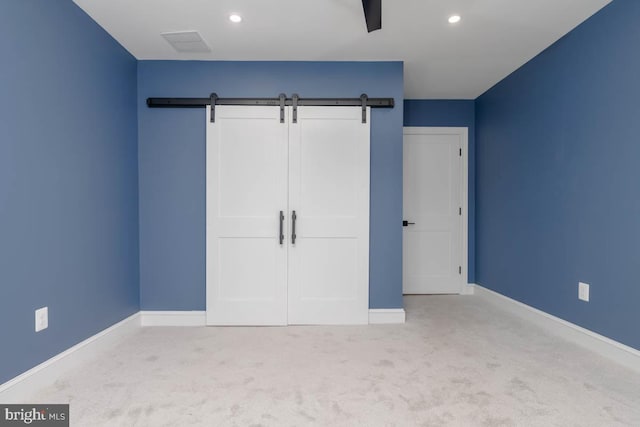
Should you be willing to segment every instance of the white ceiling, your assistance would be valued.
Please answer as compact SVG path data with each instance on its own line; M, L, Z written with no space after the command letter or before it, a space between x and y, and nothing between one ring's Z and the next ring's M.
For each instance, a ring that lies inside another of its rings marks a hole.
M405 62L404 80L406 99L474 99L610 2L612 0L383 0L383 29L367 34L361 0L73 0L138 59L205 60L317 60L325 61L400 60ZM209 53L176 52L160 33L196 29L211 48ZM448 24L447 17L454 13L460 14L463 20L455 25ZM232 13L238 13L244 18L240 24L232 24L227 17Z

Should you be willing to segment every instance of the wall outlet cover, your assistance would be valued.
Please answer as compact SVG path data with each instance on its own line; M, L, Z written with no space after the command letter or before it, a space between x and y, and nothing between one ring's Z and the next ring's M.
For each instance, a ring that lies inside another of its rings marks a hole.
M583 301L588 302L590 297L590 285L586 283L580 282L579 281L578 294L578 298Z
M37 309L35 312L35 331L38 332L48 328L48 307L42 307L44 308Z

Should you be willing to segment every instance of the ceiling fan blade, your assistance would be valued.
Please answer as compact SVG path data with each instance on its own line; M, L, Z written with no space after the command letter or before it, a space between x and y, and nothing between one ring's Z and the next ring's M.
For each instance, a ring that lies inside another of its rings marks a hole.
M382 9L381 4L382 0L362 0L366 23L368 32L370 32L381 29L382 25Z

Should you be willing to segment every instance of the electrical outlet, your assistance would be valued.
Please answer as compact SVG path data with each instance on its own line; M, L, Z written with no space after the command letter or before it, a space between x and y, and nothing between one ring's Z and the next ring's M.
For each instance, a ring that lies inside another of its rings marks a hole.
M48 307L44 307L35 311L35 331L38 332L48 328Z
M578 294L578 298L583 301L589 302L590 292L590 285L586 283L580 282L579 281Z

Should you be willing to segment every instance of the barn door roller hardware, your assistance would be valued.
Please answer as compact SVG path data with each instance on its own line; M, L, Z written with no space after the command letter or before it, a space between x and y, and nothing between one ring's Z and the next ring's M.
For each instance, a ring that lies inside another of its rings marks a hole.
M297 106L355 106L362 107L363 111L363 123L366 123L366 107L377 108L394 108L394 98L369 98L366 94L362 94L359 98L301 98L296 94L292 95L292 98L287 98L285 94L281 94L276 98L219 98L216 93L212 93L209 98L147 98L147 104L149 108L201 108L211 105L211 114L210 121L215 122L215 105L245 105L268 106L279 106L281 110L280 119L284 123L284 106L293 106L293 122L297 123Z
M280 123L284 123L285 121L285 111L286 95L282 93L282 94L279 95L280 115Z
M293 109L292 116L293 114L292 121L293 123L297 123L297 110L299 98L299 95L297 94L293 94L292 97L292 111Z

